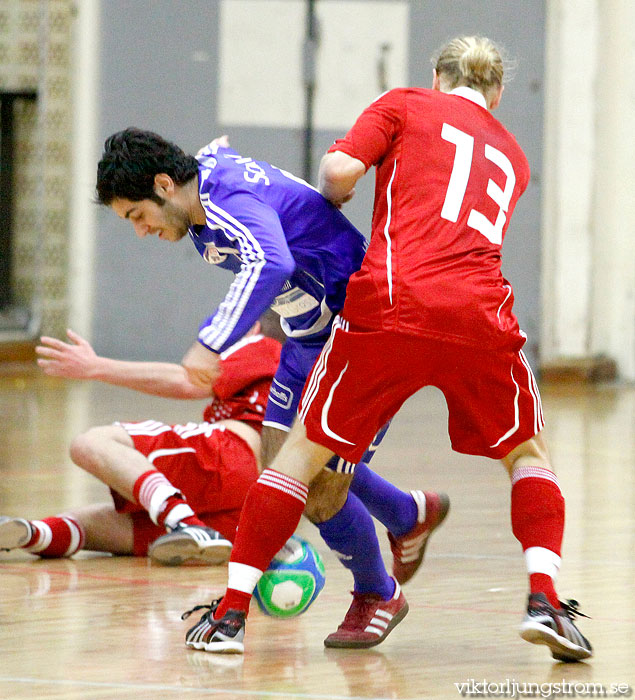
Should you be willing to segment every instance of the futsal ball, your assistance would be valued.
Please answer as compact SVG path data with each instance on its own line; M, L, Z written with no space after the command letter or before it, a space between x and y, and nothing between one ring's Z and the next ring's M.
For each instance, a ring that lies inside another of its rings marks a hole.
M284 618L294 617L306 611L315 600L325 584L325 570L320 555L309 542L294 534L275 556L270 565L260 579L254 591L254 596L261 610L267 615Z

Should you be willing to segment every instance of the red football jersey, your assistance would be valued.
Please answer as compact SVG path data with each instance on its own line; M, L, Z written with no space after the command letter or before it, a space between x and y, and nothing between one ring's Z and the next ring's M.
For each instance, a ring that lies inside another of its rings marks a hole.
M254 427L260 427L264 417L271 382L279 363L281 344L271 338L260 335L252 335L244 338L233 345L220 355L220 375L213 387L215 398L204 410L204 420L211 423L228 418L245 421L254 421Z
M483 95L469 88L459 88L449 94L422 88L394 89L381 96L365 110L344 139L336 141L329 151L341 151L363 162L369 168L376 165L376 186L371 240L362 267L349 281L343 315L349 322L365 328L401 331L486 347L520 346L525 341L512 310L514 292L501 273L501 245L517 200L528 184L530 172L526 157L513 136L487 111Z

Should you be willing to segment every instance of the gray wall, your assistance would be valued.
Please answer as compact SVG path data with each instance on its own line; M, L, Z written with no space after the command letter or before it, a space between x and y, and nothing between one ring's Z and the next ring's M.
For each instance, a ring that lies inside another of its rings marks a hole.
M114 131L133 125L157 131L192 153L220 133L228 133L233 146L244 155L266 160L298 174L302 174L302 130L231 126L217 123L218 65L218 2L193 0L177 3L166 0L109 0L101 2L101 98L100 133L103 140ZM527 154L534 174L529 189L518 205L504 245L504 271L516 290L516 310L522 326L530 335L526 353L533 362L538 341L540 265L540 182L542 142L544 33L545 17L544 0L444 0L410 1L409 76L411 84L430 86L431 77L430 55L449 38L461 33L485 34L507 47L519 64L513 81L508 85L497 117L514 133ZM96 281L96 313L93 338L97 352L134 359L179 359L194 339L199 322L219 303L230 281L228 274L203 264L187 239L176 245L157 240L136 240L129 224L120 221L107 209L99 212ZM374 179L370 175L362 180L354 200L346 207L346 213L365 234L369 230ZM323 152L341 132L317 131L313 150L315 169Z
M188 0L176 3L169 0L104 0L101 4L101 109L99 129L102 141L113 132L131 126L154 130L192 153L217 134L216 115L216 78L218 71L215 36L218 19L218 3L205 0ZM94 344L99 353L133 359L158 359L179 360L196 337L199 323L222 298L224 287L232 281L230 274L216 269L211 272L187 239L175 245L152 238L140 240L135 237L129 223L120 221L109 209L100 208L96 254ZM195 52L207 53L208 61L194 60Z

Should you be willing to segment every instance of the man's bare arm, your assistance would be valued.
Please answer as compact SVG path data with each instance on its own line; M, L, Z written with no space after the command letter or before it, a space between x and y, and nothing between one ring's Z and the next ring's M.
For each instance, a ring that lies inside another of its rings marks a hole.
M340 151L335 151L324 155L321 161L318 176L318 188L322 195L338 207L352 198L355 192L355 184L366 172L366 167L363 162Z
M190 381L187 371L182 365L174 363L122 361L97 355L91 345L85 339L75 332L68 330L69 343L51 337L43 336L36 350L39 357L37 363L47 375L69 378L100 381L106 383L161 397L181 399L198 399L207 398L213 395L212 382L206 386L198 385Z

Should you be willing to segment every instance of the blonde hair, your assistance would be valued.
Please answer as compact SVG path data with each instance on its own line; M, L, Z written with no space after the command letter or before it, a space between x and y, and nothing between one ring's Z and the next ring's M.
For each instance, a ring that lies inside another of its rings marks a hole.
M481 92L486 96L493 90L497 90L503 85L504 67L503 51L487 38L475 36L456 37L445 45L432 60L443 89L449 91L459 86L465 86L473 88Z

